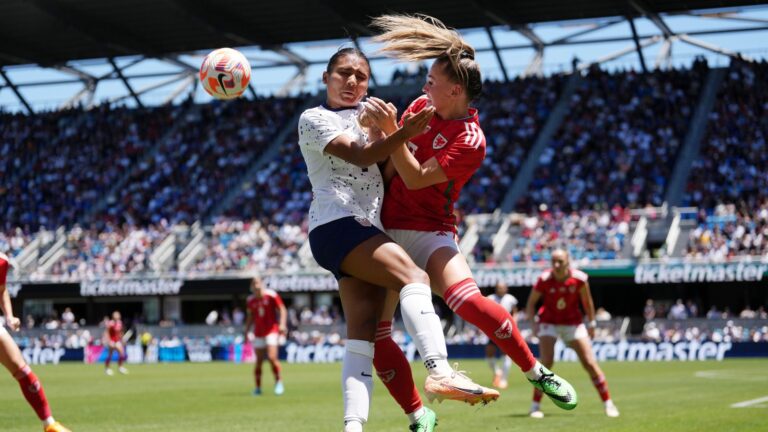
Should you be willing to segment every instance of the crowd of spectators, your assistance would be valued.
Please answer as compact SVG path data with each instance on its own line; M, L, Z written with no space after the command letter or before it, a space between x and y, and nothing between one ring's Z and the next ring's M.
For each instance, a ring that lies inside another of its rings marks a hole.
M698 61L689 69L655 71L643 74L634 71L607 73L595 68L590 71L572 97L569 112L542 156L527 195L516 205L520 211L530 211L540 203L566 210L582 210L601 205L637 208L647 205L660 206L679 150L686 135L707 71L706 62Z
M572 263L581 264L596 260L611 260L621 258L620 253L629 234L631 219L631 213L618 205L610 209L583 210L566 212L559 209L551 210L543 203L537 212L530 214L514 214L510 216L510 245L504 248L503 256L494 258L491 250L477 246L473 254L476 262L518 263L535 262L549 262L551 251L557 248L564 248L569 252Z
M744 207L733 204L719 204L709 211L700 208L697 218L697 226L690 231L687 241L686 258L697 259L705 259L713 261L723 261L739 256L759 256L768 257L768 196L762 202L756 203L756 207Z
M465 186L459 200L459 207L466 213L490 213L498 208L526 157L540 130L558 99L565 81L564 77L558 75L547 78L517 78L508 83L498 82L485 82L483 90L483 97L476 102L480 117L480 121L486 140L486 157L481 167Z
M768 197L768 105L768 61L753 63L736 61L732 63L720 88L714 107L709 115L707 133L702 143L698 158L694 161L687 185L685 200L688 205L709 209L721 203L736 203L739 207L751 212L764 207Z

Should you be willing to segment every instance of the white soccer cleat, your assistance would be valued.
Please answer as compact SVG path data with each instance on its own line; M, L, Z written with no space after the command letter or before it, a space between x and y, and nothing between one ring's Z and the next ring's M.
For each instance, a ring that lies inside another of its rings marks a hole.
M126 375L129 373L128 369L122 366L118 369L121 374Z
M544 414L542 411L538 410L533 410L529 412L529 417L537 419L541 419L544 418Z
M605 406L605 412L606 416L614 418L620 416L620 412L619 411L613 402L609 400L610 401L606 401Z
M112 369L108 368L106 369L105 370L105 374L109 376L110 376L114 375L114 371Z
M464 372L457 369L458 364L454 363L454 369L450 375L440 376L437 377L430 375L426 378L425 387L425 392L430 403L437 399L440 403L444 399L462 401L474 405L478 403L487 404L498 399L499 395L498 391L481 386L475 383L464 374Z

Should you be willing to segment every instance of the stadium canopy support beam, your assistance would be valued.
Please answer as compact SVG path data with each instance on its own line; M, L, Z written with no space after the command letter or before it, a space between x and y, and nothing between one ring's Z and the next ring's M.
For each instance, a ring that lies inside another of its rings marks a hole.
M64 103L60 105L60 109L65 109L75 107L79 101L85 97L87 97L88 101L85 105L88 107L93 99L97 83L95 80L84 82L84 88L79 91Z
M498 63L503 77L505 82L509 82L509 77L501 55L495 40L492 29L488 26L486 26L485 29Z
M688 44L694 46L719 54L746 61L752 62L755 60L750 57L719 47L689 36L684 34L679 35L679 40Z
M645 16L657 26L662 32L665 38L669 38L675 35L675 34L667 24L663 20L658 14L654 12L641 0L628 0L629 4L639 12Z
M672 42L675 40L672 38L668 39L665 39L657 55L654 66L655 69L659 69L664 63L669 63L671 58L671 54Z
M0 74L6 83L6 84L12 91L16 96L25 108L27 113L31 115L35 113L29 104L20 92L16 85L11 81L4 70L0 67Z
M174 91L163 100L163 105L166 105L172 103L174 99L184 92L188 87L193 86L196 81L196 77L195 74L190 74L185 78L184 78Z
M109 58L108 61L113 66L114 70L125 86L128 90L130 94L134 99L139 107L143 108L143 104L140 99L138 95L134 90L126 78L123 74L120 68L118 67L113 58ZM117 99L119 100L123 98ZM114 102L115 100L111 101Z
M600 30L601 30L624 21L625 20L620 18L606 21L594 25L590 28L583 30L578 31L560 38L551 41L545 44L548 46L558 45L571 41L575 38Z
M159 82L150 84L134 92L132 89L129 95L125 95L116 97L109 100L110 104L111 103L117 102L125 99L129 97L133 97L138 103L139 99L138 96L148 92L174 83L188 78L190 77L194 78L194 74L189 72L185 72L176 75L169 79Z
M632 16L627 16L627 20L630 26L634 42L636 47L637 53L643 73L647 74L648 70L645 61L639 39L637 33L635 24Z
M603 63L619 58L632 52L636 50L634 43L632 45L612 53L606 55L592 62L583 64L578 66L578 70L584 70L589 68L594 65ZM659 41L663 39L661 35L657 35L640 42L640 49L645 48L659 42Z
M301 67L297 73L276 92L274 96L281 97L286 97L290 92L293 88L302 86L306 80L307 67Z
M738 16L732 13L685 13L684 15L692 17L711 19L726 20L736 21L743 22L764 24L768 24L768 19L764 19Z

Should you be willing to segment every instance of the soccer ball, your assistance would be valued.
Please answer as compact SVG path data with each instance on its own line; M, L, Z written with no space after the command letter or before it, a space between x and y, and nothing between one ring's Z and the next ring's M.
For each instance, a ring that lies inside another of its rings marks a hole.
M206 56L200 68L200 78L202 85L206 92L215 98L220 99L231 99L240 97L247 88L251 74L250 64L243 54L236 50L229 48L221 48L213 51Z

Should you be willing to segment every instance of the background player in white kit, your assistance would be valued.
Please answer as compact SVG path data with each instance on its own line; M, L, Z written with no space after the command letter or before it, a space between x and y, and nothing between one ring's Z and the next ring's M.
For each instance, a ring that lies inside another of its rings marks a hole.
M512 362L511 358L503 353L494 342L490 340L486 346L486 359L494 375L493 386L500 389L506 389L508 385L507 379ZM489 294L487 297L496 303L500 304L505 310L509 312L515 321L518 320L516 316L518 300L512 295L508 293L508 287L504 282L500 281L496 285L494 293Z

